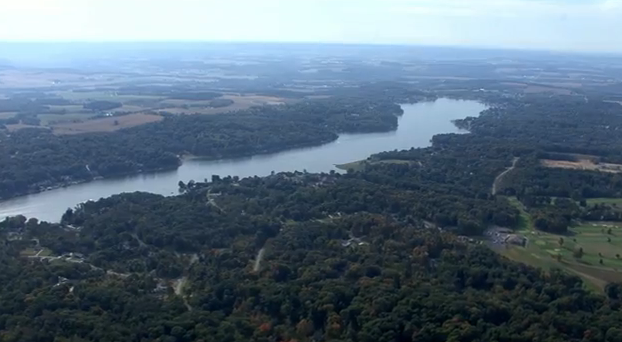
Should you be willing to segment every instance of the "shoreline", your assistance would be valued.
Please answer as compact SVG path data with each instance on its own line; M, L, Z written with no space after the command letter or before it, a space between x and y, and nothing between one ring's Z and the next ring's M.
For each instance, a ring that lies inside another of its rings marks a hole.
M31 195L39 194L58 189L70 187L76 185L88 183L100 180L118 179L131 176L136 176L146 174L153 174L161 172L177 170L184 162L194 160L204 160L208 161L219 160L226 160L244 158L250 158L256 156L274 154L299 149L318 147L336 141L339 137L338 133L335 137L329 140L326 139L321 141L307 144L299 144L285 148L279 148L251 153L238 154L229 156L220 156L208 157L186 154L178 156L178 164L173 167L163 167L159 168L142 170L135 172L129 172L117 174L108 177L98 176L90 179L78 180L74 180L69 182L57 183L44 189L34 189L8 197L0 199L0 204L4 202Z
M246 158L251 158L257 156L275 154L292 151L318 147L335 142L344 134L359 134L363 135L377 133L393 132L399 130L399 122L396 126L389 129L383 129L371 132L367 131L357 132L345 132L335 133L331 136L321 140L300 144L285 146L278 146L274 148L256 151L226 155L222 155L203 156L184 153L177 155L178 165L172 166L142 170L134 172L128 172L105 177L98 176L89 179L75 180L68 182L57 183L51 186L45 188L33 189L4 198L0 199L0 204L23 197L39 194L62 188L68 188L74 185L84 184L100 180L111 180L134 176L154 174L161 172L178 170L186 161L199 160L209 161L220 160L232 160ZM346 166L354 164L360 164L364 159L343 163L336 163L332 165L333 167L341 172L348 172ZM450 120L455 128L459 126L454 121L459 119ZM415 104L428 101L413 102ZM410 103L404 103L400 105L409 104ZM404 112L402 114L397 116L402 116ZM463 133L469 133L468 131Z

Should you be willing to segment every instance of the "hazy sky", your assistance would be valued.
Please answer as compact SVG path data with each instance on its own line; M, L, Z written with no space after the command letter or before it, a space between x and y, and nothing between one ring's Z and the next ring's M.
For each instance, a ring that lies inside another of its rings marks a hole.
M622 52L622 0L0 0L0 40L93 40L97 41L156 40L312 41L317 42L392 43L527 48L562 50Z

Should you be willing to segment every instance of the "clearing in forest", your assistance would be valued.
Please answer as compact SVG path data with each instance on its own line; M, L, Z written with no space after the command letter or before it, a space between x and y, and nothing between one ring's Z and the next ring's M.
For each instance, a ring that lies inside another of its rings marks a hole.
M622 165L618 164L604 163L597 163L590 159L581 159L577 161L554 160L548 159L542 159L541 162L543 166L553 168L562 168L580 170L597 171L617 173L622 172Z
M143 114L130 114L128 115L108 117L80 122L74 123L65 123L54 125L52 127L54 134L60 135L89 133L98 132L109 132L153 122L161 121L163 117L159 115Z
M496 195L497 192L502 182L505 175L512 171L516 166L517 163L519 159L518 157L515 157L512 162L512 166L508 168L497 176L494 181L492 187L491 191L492 195Z
M421 162L419 162L408 160L388 159L386 160L362 160L348 163L340 164L335 165L336 168L345 171L351 170L356 171L363 171L366 167L370 165L381 164L405 164L409 165L412 164L417 163L421 166Z
M182 100L168 99L160 102L158 112L163 113L167 113L179 115L188 114L216 114L248 109L252 107L268 105L276 105L297 102L294 100L276 97L266 96L251 94L226 94L214 100L229 100L233 102L223 107L211 107L210 104L213 100L198 101Z
M615 207L619 207L622 211L622 198L591 198L586 200L588 205L601 204L613 205Z
M591 289L602 289L608 282L622 282L622 222L585 222L579 225L570 227L568 233L564 235L553 234L537 230L533 226L529 213L525 211L520 202L514 198L509 198L510 203L515 205L521 212L519 232L528 238L529 242L524 246L508 245L495 248L499 253L511 259L545 269L560 268L582 277Z

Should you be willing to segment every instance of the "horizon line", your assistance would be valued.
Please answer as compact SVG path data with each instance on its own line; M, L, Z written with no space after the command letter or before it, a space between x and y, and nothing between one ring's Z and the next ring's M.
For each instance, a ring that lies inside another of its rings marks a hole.
M431 48L463 49L470 50L515 51L549 53L577 54L586 55L622 55L622 51L597 51L566 49L547 49L527 47L505 47L449 44L426 44L412 43L370 42L306 41L281 41L267 40L263 41L249 40L231 40L187 39L147 39L125 40L79 40L69 39L47 40L38 40L30 39L18 40L12 39L6 40L0 39L0 44L39 44L43 45L54 44L133 44L163 44L161 43L176 44L200 43L207 44L231 44L280 45L322 45L345 46L364 46L387 47Z

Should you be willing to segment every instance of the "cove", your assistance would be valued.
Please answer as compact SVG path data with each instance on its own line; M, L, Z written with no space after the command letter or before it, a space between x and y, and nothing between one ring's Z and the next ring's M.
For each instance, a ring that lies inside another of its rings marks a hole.
M233 159L211 160L194 159L185 161L177 170L142 174L119 178L104 179L15 198L0 203L0 220L7 216L22 215L56 223L66 209L85 201L98 199L125 192L145 191L163 195L176 195L179 181L210 179L212 175L236 175L242 177L268 175L272 172L292 171L325 172L336 170L335 165L364 159L372 154L384 151L408 149L412 147L428 147L431 139L436 134L462 132L450 121L470 116L476 116L488 107L476 101L454 100L442 98L435 101L401 105L405 113L399 118L398 130L392 132L365 134L342 134L336 141L320 146L290 150L278 153Z

